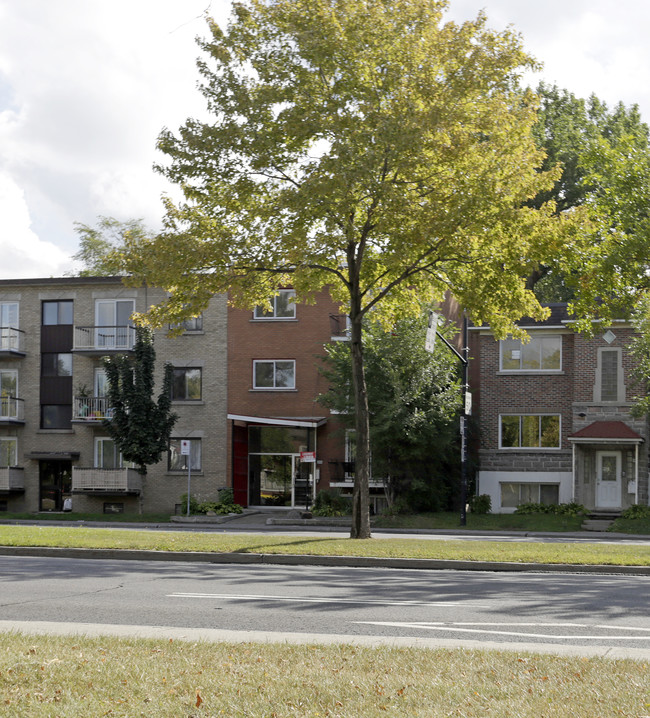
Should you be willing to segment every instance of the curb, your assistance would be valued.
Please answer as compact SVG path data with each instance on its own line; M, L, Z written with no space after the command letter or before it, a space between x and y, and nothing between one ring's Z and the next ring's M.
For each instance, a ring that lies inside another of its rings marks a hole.
M629 566L487 562L459 560L387 558L365 557L321 556L285 554L229 553L150 551L122 549L93 549L19 546L14 547L0 546L0 556L19 556L88 559L213 563L218 564L242 564L299 566L303 565L333 567L374 568L389 568L407 570L445 570L501 572L569 573L650 576L650 566Z

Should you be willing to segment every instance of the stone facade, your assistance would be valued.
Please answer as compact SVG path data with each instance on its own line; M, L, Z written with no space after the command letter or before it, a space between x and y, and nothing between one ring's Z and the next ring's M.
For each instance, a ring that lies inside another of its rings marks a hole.
M648 504L648 421L630 416L633 398L639 390L632 378L633 359L628 347L635 334L630 326L622 322L600 331L592 338L573 332L564 305L553 305L551 317L544 322L523 321L531 339L530 346L496 341L487 328L475 327L471 329L472 367L471 382L474 387L480 436L478 451L478 492L490 494L494 511L514 511L514 497L518 491L522 501L542 500L577 501L590 509L620 511L635 503ZM526 363L524 353L534 357L533 347L540 347L540 356L547 355L536 367L534 358ZM535 425L539 421L539 433L535 435Z
M4 412L0 419L0 439L16 440L15 473L23 475L20 490L3 483L3 471L0 467L0 500L8 511L60 510L65 499L71 499L74 512L124 511L129 512L173 512L187 489L187 470L171 470L167 455L143 477L133 476L133 470L115 467L105 455L107 434L99 413L87 409L103 405L96 389L102 354L112 353L112 344L121 328L96 328L108 322L98 319L98 304L110 311L112 302L123 302L121 306L141 312L164 297L159 290L125 288L117 277L0 280L0 305L18 305L18 324L23 352L7 351L7 331L0 349L0 371L17 371L17 392L23 411L20 421ZM173 410L179 417L172 433L172 439L200 440L200 456L191 475L192 493L204 499L217 499L219 489L226 486L227 318L225 297L215 297L202 318L202 326L173 339L164 330L155 331L157 383L160 387L164 363L201 370L199 394L188 400L173 401ZM44 326L44 302L51 310L64 305L72 308L72 326L65 317L58 325ZM86 479L98 465L103 460L106 474L94 471L90 489Z

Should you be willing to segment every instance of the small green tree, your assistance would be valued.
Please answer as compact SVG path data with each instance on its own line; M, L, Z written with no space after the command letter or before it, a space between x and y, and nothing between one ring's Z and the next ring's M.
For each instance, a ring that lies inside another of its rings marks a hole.
M447 501L452 499L455 480L459 474L459 458L456 417L460 407L460 386L457 361L451 352L438 341L434 354L425 350L424 343L427 320L424 316L399 320L389 332L379 325L368 323L364 332L364 354L370 416L370 432L373 476L383 478L389 502L404 496L415 509L424 510L447 508ZM355 428L355 408L350 388L352 384L352 362L349 350L343 341L326 346L327 353L321 372L328 380L331 389L320 397L321 403L339 413L347 427Z
M143 476L147 473L147 466L158 462L168 447L170 435L177 418L171 411L172 366L166 363L162 388L157 401L153 400L155 355L152 331L145 327L136 327L136 337L133 356L120 355L103 359L108 381L108 402L112 410L112 419L103 423L125 460L135 463Z

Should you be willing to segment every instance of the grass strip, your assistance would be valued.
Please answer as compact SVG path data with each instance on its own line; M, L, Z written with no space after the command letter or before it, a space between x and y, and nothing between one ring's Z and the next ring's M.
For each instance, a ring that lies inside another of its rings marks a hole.
M599 564L645 566L650 565L650 545L593 544L581 543L537 543L411 539L382 539L354 540L347 538L272 536L256 534L229 534L115 529L109 528L30 526L0 526L0 545L80 548L133 549L159 551L187 551L229 553L295 554L317 556L339 556L428 559L595 565Z
M187 716L269 717L322 716L341 718L375 718L390 715L434 718L455 715L467 717L506 716L510 718L564 716L642 716L650 714L649 665L636 661L473 650L269 644L188 643L168 640L34 636L15 633L0 633L0 703L3 716L76 718L80 716L155 716L159 718Z

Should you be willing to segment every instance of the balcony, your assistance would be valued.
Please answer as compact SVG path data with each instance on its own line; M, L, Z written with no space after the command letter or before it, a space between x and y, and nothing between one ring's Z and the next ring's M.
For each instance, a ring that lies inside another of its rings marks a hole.
M73 338L73 351L79 353L100 356L115 353L129 352L133 350L135 339L135 328L131 326L91 326L87 327L75 326Z
M140 494L142 489L142 479L137 470L129 468L123 468L109 469L72 467L72 492L88 494Z
M107 397L96 397L76 396L73 401L73 407L72 422L84 422L97 423L101 422L105 419L112 419L112 409L107 406Z
M11 396L0 396L0 423L24 423L24 400Z
M21 467L0 467L0 495L4 495L12 493L24 492L24 469Z
M4 358L11 357L21 357L25 356L24 345L24 332L14 327L0 327L0 357Z
M329 314L331 339L333 341L350 341L350 321L348 315L337 315Z

